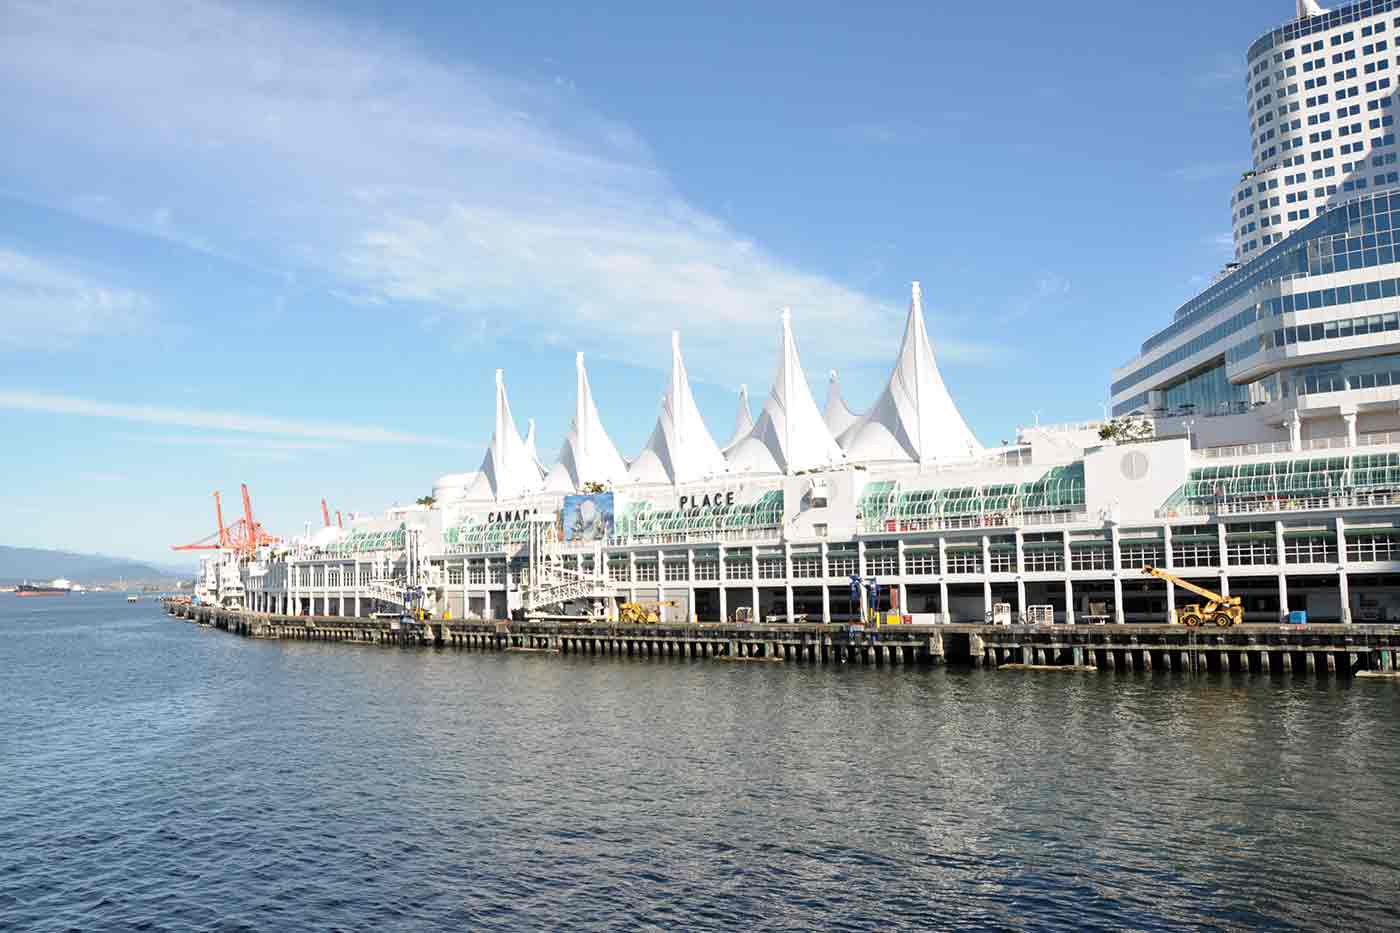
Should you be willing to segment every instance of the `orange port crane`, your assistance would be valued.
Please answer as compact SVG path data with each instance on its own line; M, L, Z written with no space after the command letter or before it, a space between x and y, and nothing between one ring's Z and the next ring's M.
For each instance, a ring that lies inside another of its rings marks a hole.
M215 500L217 528L215 533L191 544L172 546L172 550L180 551L232 549L239 554L252 557L259 546L280 544L280 539L270 534L254 519L247 484L241 484L244 516L230 526L224 526L220 494L216 491L213 495Z

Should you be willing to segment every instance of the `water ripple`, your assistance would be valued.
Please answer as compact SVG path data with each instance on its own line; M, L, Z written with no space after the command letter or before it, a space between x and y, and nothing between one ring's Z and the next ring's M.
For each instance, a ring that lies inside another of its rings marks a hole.
M91 596L38 610L0 602L0 665L7 687L0 732L0 929L205 930L800 930L943 929L1377 929L1391 926L1400 866L1396 853L1400 690L1393 685L1169 674L1042 677L947 670L832 668L381 650L243 640L167 620L151 606Z

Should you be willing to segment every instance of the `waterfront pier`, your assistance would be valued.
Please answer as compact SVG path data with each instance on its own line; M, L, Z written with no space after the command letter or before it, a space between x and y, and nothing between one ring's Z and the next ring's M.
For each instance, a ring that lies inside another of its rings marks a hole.
M491 652L534 651L545 653L811 663L847 663L880 666L954 664L990 668L1200 673L1215 672L1350 677L1359 673L1400 674L1400 625L1243 625L1231 628L1189 628L1178 625L892 625L878 629L822 624L650 623L632 624L588 621L497 621L278 615L166 602L171 616L249 637Z

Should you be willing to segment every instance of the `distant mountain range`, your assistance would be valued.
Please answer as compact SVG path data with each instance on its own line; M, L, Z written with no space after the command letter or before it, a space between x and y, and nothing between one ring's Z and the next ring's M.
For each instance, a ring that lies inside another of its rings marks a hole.
M15 584L26 580L45 581L57 578L65 578L78 583L102 583L123 580L138 582L191 578L196 573L193 565L185 567L147 563L119 557L30 548L12 547L0 545L0 584Z

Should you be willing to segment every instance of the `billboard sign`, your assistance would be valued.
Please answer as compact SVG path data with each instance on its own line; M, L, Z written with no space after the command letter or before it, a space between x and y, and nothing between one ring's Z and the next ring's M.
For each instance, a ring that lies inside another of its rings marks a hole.
M564 497L561 519L564 540L568 542L583 542L606 541L614 532L614 493L597 493L580 495L568 495Z

